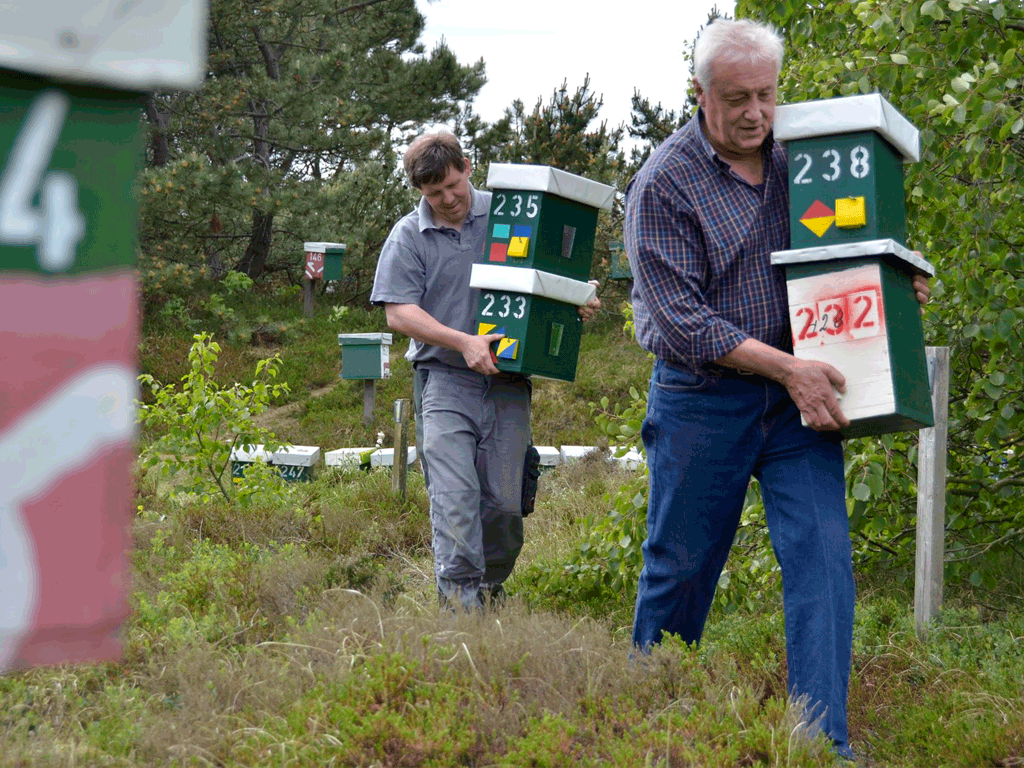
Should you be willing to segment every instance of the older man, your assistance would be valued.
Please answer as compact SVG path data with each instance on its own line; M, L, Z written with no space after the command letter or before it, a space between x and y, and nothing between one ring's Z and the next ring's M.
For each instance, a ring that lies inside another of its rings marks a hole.
M855 599L840 430L848 424L836 395L845 389L844 375L827 363L800 360L793 356L784 274L770 263L770 252L789 248L787 154L771 135L784 44L772 27L747 20L717 20L705 27L694 48L694 85L699 106L697 114L653 153L627 189L625 239L635 281L633 296L637 342L656 355L642 433L650 468L648 531L636 605L633 641L643 651L669 633L698 643L736 531L750 477L759 479L773 548L781 567L790 692L808 700L809 715L832 740L837 754L850 759L846 712ZM924 278L914 281L920 302L928 300L928 285Z

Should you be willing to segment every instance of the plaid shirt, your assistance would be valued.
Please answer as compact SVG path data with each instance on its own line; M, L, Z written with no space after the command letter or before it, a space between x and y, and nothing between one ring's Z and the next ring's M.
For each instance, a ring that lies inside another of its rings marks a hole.
M750 337L787 352L792 349L784 271L770 264L770 252L789 248L788 177L785 148L770 137L765 141L765 183L759 187L740 179L716 153L701 128L700 113L657 148L627 188L624 240L634 279L632 298L637 341L659 357L694 370L721 370L712 363Z

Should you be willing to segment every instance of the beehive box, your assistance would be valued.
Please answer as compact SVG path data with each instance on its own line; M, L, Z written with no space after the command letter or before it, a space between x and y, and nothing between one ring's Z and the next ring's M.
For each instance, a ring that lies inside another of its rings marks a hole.
M247 467L259 461L264 462L276 468L281 476L287 481L309 481L313 479L315 466L320 462L321 450L318 446L283 446L271 454L262 444L232 447L230 459L233 477L242 477Z
M912 286L914 273L935 274L930 264L893 241L885 240L773 253L772 262L785 268L794 353L799 359L824 361L836 367L846 378L846 391L840 406L852 425L843 431L844 437L857 437L933 426L930 390L919 304Z
M489 168L487 184L493 192L490 213L488 239L484 255L485 263L535 269L584 281L589 277L593 255L598 213L600 209L610 209L614 199L615 188L547 166L494 163Z
M777 108L774 124L775 137L786 143L789 169L791 248L797 249L888 238L904 246L906 239L903 164L920 159L918 130L879 94L867 95L783 105Z
M568 381L574 381L578 359L582 325L577 309L595 295L596 288L591 284L536 270L481 264L474 264L471 275L471 286L480 290L476 329L479 335L501 333L505 336L495 344L494 353L499 370Z
M305 264L305 275L307 279L328 281L341 279L343 274L343 258L347 250L346 244L329 242L304 242Z
M392 333L367 333L338 334L338 343L342 350L341 379L383 379L390 378L389 348L392 342Z

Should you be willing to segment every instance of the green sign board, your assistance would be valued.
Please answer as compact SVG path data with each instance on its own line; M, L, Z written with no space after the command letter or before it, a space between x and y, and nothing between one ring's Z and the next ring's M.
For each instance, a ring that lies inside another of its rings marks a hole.
M4 269L70 276L98 269L131 266L134 262L137 209L131 189L141 164L144 133L141 118L142 101L140 95L85 86L55 85L45 79L4 71L0 99L4 119L0 124L0 149L5 155L0 185L0 237Z

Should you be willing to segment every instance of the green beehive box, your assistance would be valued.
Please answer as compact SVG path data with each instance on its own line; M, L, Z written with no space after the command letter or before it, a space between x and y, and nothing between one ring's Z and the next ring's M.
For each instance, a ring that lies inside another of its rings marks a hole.
M596 293L593 285L538 270L475 264L471 276L471 286L480 290L477 314L477 334L503 333L505 337L497 342L493 349L499 370L568 381L574 381L579 353L581 326L578 309Z
M488 238L483 257L485 263L536 269L584 281L588 279L592 261L599 208L610 209L614 199L614 188L547 166L494 163L489 168L487 184L493 191L490 213Z
M144 161L145 127L141 119L148 91L197 89L205 74L206 3L100 3L83 0L77 3L7 3L0 33L0 315L0 497L3 624L0 667L107 660L121 655L124 620L129 616L128 552L135 509L132 491L137 386L138 306L135 268L137 202L132 190Z
M801 359L822 361L834 365L846 378L846 392L839 402L851 425L842 432L845 439L934 426L920 309L911 283L915 273L935 274L930 264L893 241L886 240L774 253L771 260L785 269L794 354Z
M906 243L903 162L919 160L919 139L917 130L879 94L783 105L777 109L774 126L775 137L787 144L789 175L791 248L800 249L871 240L891 239L902 245Z
M329 242L304 242L304 248L306 263L306 277L312 280L321 279L326 282L332 280L341 280L343 272L342 268L343 258L347 250L346 244Z
M836 367L846 378L846 391L839 401L851 424L842 434L848 438L933 426L930 390L919 306L912 285L914 273L933 275L935 268L905 247L906 231L902 163L920 158L918 130L878 93L780 106L775 115L775 136L788 144L791 250L772 253L772 263L784 267L795 357L826 362Z
M631 280L633 277L630 264L622 242L620 241L613 241L609 244L610 248L610 278L618 280Z
M389 348L392 342L392 333L368 333L338 334L338 340L342 355L340 378L345 379L383 379L390 378Z

